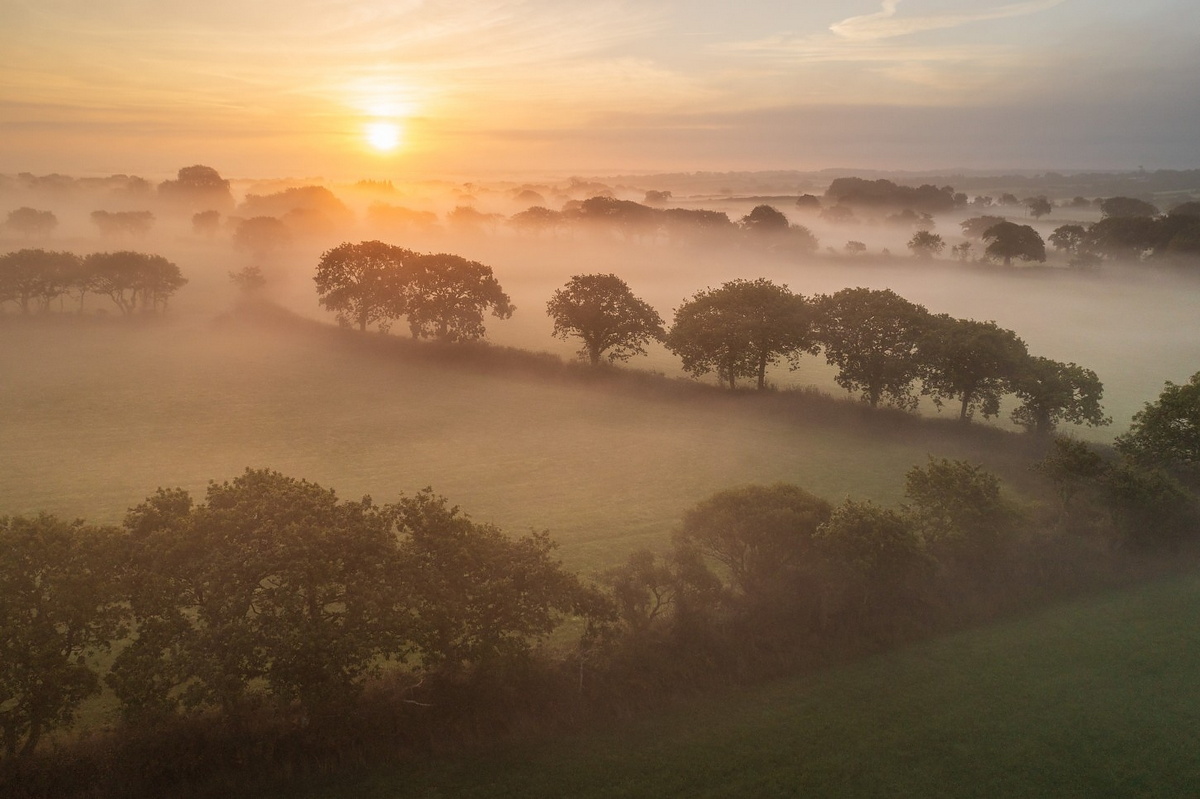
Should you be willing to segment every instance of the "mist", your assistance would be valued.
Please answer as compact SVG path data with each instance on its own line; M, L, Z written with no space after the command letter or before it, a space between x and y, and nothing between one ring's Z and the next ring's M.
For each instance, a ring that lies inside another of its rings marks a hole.
M669 323L675 308L696 292L730 280L768 278L808 297L851 287L888 288L935 313L995 322L1018 333L1034 354L1091 368L1102 380L1111 427L1062 428L1094 441L1111 441L1167 380L1184 381L1200 362L1200 319L1194 311L1195 270L1109 260L1096 270L1075 270L1051 253L1049 266L1005 269L950 257L918 260L905 247L915 228L887 221L891 210L861 209L840 224L795 203L800 194L822 195L829 178L815 173L618 178L397 185L384 181L324 185L307 180L233 180L216 223L201 227L194 218L214 199L172 200L150 182L125 176L102 180L14 177L3 182L0 211L25 206L54 212L59 226L37 238L5 230L0 251L32 247L86 253L133 249L168 257L188 280L161 318L121 321L106 298L89 294L81 311L22 320L10 304L0 321L4 413L0 444L11 466L0 481L0 504L9 512L49 511L113 521L160 485L196 489L252 466L269 466L337 487L348 495L413 493L430 484L481 517L507 528L551 529L569 563L598 568L641 546L662 547L682 509L726 485L784 480L831 497L862 495L887 503L899 497L904 469L923 458L929 443L767 415L720 400L683 400L499 370L392 357L292 324L272 325L245 315L246 295L230 277L249 267L260 269L264 284L255 297L332 331L333 317L318 304L312 276L323 252L344 241L380 240L421 252L449 252L489 265L517 309L510 319L486 318L486 338L493 344L575 360L579 342L554 339L545 302L575 274L615 273ZM508 221L534 204L556 210L598 195L642 203L649 192L660 192L654 207L717 210L735 223L759 205L770 204L817 237L817 249L803 254L746 246L733 236L696 242L575 224L530 233ZM1058 206L1036 221L1022 206L951 209L925 225L952 245L964 241L958 222L981 213L1003 215L1048 235L1061 224L1096 222L1099 210ZM779 390L808 390L858 403L832 381L835 371L819 354L770 369L767 382ZM150 212L155 220L148 231L103 233L89 217L94 210ZM684 378L678 359L657 342L623 368ZM973 177L971 196L1000 195L1022 179ZM247 219L278 220L270 235L244 235ZM967 454L974 445L939 438L939 454ZM972 424L1014 431L1006 406L998 418ZM925 398L917 413L951 420ZM865 252L848 254L847 241L862 242ZM399 324L388 338L409 337Z

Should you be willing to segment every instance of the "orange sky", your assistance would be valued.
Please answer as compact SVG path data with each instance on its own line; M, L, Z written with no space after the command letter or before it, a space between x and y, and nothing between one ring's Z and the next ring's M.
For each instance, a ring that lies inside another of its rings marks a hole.
M0 172L170 175L181 165L206 162L230 176L418 177L577 172L820 168L829 166L875 168L1146 168L1200 166L1194 133L1200 121L1199 57L1200 4L1166 0L1022 0L705 1L485 0L470 3L364 0L211 0L200 4L139 0L7 0L0 9ZM393 125L398 147L384 152L368 142L369 125Z

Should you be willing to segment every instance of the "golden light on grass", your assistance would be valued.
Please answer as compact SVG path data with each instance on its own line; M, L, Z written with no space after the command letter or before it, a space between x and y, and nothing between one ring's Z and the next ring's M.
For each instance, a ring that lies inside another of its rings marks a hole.
M366 125L365 130L366 140L373 149L382 153L392 152L399 147L401 140L401 129L399 125L393 122L383 121L375 121Z

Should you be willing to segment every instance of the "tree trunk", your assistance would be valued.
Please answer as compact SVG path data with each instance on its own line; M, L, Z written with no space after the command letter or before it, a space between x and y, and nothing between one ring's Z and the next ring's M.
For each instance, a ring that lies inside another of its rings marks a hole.
M959 421L965 423L969 422L970 418L969 408L972 397L970 393L964 392L962 396Z

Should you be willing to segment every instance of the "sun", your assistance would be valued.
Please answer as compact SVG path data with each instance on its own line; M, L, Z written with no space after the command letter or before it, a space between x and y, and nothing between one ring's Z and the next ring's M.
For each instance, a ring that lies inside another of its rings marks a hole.
M400 142L401 129L396 123L384 121L376 121L366 125L365 130L366 138L371 147L380 152L391 152L399 146Z

